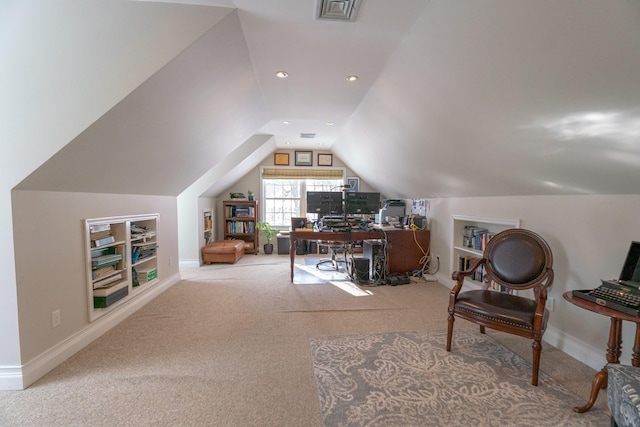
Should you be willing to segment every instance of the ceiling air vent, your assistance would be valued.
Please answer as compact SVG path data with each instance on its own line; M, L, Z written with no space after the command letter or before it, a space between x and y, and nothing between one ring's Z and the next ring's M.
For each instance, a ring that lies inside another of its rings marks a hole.
M300 138L306 138L311 139L315 138L316 134L314 133L300 133Z
M317 0L317 6L316 19L322 20L355 21L360 4L362 0Z

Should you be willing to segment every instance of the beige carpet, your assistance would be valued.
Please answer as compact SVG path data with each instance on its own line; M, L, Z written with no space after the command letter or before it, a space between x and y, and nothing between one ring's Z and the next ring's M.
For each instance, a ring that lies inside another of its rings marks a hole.
M394 287L387 286L368 288L370 295L354 296L333 285L310 280L295 284L289 281L289 257L280 255L244 256L236 265L214 265L182 271L183 280L24 391L0 393L0 426L13 426L321 426L321 418L309 344L311 336L445 329L448 289L436 283L422 282ZM541 370L587 401L594 371L546 344L543 350ZM530 341L489 331L490 335L530 362ZM606 410L606 395L602 393L593 410ZM471 327L458 319L457 328ZM303 272L298 271L295 278L304 279ZM297 262L304 263L304 257L297 257Z

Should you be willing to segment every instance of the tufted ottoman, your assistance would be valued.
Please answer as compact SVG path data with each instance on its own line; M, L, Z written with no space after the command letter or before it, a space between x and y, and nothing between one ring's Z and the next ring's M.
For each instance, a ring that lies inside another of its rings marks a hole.
M220 263L234 263L240 259L244 254L244 241L240 240L218 240L202 248L202 253L203 263L208 264L217 262Z
M638 367L615 364L607 364L608 374L607 398L613 421L615 421L615 426L624 427L637 427L640 423L640 368Z

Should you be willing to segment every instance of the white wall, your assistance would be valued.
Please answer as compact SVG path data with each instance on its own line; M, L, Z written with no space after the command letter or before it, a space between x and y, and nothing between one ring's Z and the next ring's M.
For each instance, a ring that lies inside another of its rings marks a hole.
M606 363L605 355L610 322L608 318L576 307L565 301L562 296L564 292L576 289L589 289L600 285L600 278L616 278L619 274L631 241L640 239L640 229L637 218L640 207L640 196L532 196L431 199L431 253L441 259L440 277L444 280L450 279L451 215L455 214L521 220L521 227L529 229L541 235L549 244L553 252L555 277L549 296L555 298L555 309L551 314L545 339L598 370ZM636 326L623 321L623 340L626 346L623 350L622 360L628 364Z
M156 71L229 13L230 9L172 5L159 5L99 0L89 2L36 0L32 1L5 0L0 3L0 117L0 224L0 241L4 242L0 254L0 272L3 278L0 287L0 362L1 378L0 387L20 387L21 362L16 281L11 191L18 183Z
M89 326L87 288L85 268L84 219L104 217L160 213L158 236L158 271L161 281L178 274L177 221L176 197L24 191L13 191L13 201L16 268L20 333L20 345L23 365L49 351L58 344L79 334ZM51 324L51 312L60 309L62 324L54 329Z

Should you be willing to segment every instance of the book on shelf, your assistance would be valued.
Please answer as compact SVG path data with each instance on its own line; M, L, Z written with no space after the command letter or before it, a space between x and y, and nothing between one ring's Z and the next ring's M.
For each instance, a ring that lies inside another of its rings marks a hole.
M92 279L95 280L109 275L115 271L115 265L109 265L107 266L101 267L95 270L92 270Z
M252 221L227 221L227 233L233 234L237 234L254 233L255 231L255 223Z
M95 257L91 259L92 268L96 269L104 266L116 264L122 260L122 254L106 254L108 255L103 255Z
M94 290L101 289L105 289L113 287L115 284L123 279L123 275L122 272L118 272L118 273L101 280L94 282L93 285Z
M90 233L96 233L106 231L110 231L111 229L111 225L107 223L108 224L98 224L90 225L89 228Z
M93 247L99 247L107 245L115 242L115 237L111 235L109 236L93 240L92 239L92 243Z
M225 208L225 217L229 218L236 217L255 217L255 208L251 206L244 206L227 205Z

